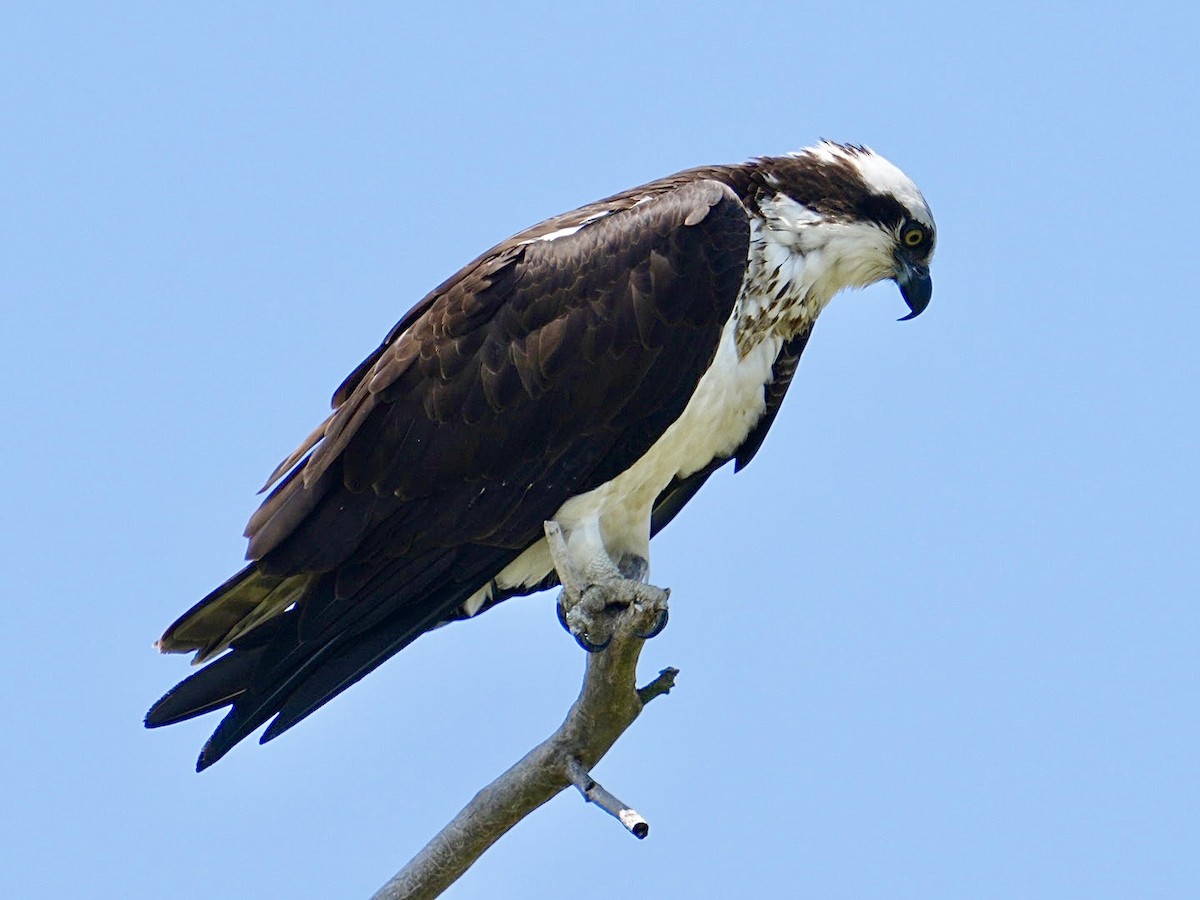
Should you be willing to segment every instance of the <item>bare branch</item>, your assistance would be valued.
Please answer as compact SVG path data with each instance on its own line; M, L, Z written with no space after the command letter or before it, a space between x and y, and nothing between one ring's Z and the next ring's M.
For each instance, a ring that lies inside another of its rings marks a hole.
M428 900L436 897L462 875L482 853L525 816L574 783L587 799L614 815L636 836L645 837L649 827L643 818L603 789L587 774L638 716L648 701L671 690L677 670L669 667L640 691L636 686L636 665L647 634L653 633L662 615L662 607L635 602L614 616L613 639L603 652L587 653L587 665L580 694L559 729L479 793L396 875L375 894L373 900ZM560 576L568 590L611 593L615 606L627 601L629 583L623 580L602 580L584 587L579 576L567 567L561 533L553 523L547 523L547 534Z
M594 804L616 818L638 839L644 839L649 831L649 824L641 815L618 799L592 778L577 759L571 759L568 764L568 771L574 784L587 802Z
M644 706L657 697L668 694L674 686L675 677L679 674L679 670L673 667L668 667L661 670L658 676L652 681L638 690L638 696Z

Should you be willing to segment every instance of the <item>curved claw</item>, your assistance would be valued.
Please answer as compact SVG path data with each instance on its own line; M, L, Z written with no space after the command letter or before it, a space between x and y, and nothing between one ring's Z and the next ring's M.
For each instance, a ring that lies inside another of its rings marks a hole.
M573 636L581 648L590 653L600 652L609 646L612 640L612 633L601 643L594 643L587 638L586 632L574 630L569 622L565 602L565 591L559 595L556 605L557 617L563 629Z
M637 637L648 640L658 636L667 626L669 617L669 609L664 605L652 626L645 632L638 633Z
M593 653L601 652L608 647L612 640L611 634L601 643L592 643L581 633L572 632L577 642L586 652Z

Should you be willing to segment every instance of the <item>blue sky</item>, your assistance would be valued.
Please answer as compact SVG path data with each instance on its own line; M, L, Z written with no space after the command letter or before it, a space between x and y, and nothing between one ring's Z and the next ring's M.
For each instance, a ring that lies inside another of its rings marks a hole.
M582 654L556 624L552 594L511 602L473 622L429 635L278 742L242 745L203 776L191 769L214 718L145 733L144 709L188 670L149 646L168 622L240 565L243 527L263 478L324 415L331 391L413 302L479 251L539 219L680 168L796 149L824 137L872 144L919 181L939 222L933 306L913 323L890 284L838 298L820 322L779 420L758 459L743 473L723 472L654 544L653 580L672 589L672 623L643 653L646 678L668 663L681 669L677 691L653 705L595 772L652 822L643 843L566 793L506 836L447 896L608 898L616 881L650 897L1193 897L1200 891L1197 500L1198 402L1196 38L1200 17L1193 5L893 4L641 4L354 5L10 4L0 16L1 371L8 410L3 492L2 791L0 895L16 897L367 897L479 788L555 727L578 689Z

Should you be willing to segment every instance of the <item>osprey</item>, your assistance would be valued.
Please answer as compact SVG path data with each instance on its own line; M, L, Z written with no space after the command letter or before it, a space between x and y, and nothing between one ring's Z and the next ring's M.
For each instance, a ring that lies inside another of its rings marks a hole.
M265 489L275 486L247 525L249 564L175 621L156 644L162 652L195 652L196 664L218 657L170 691L146 714L147 727L167 725L231 705L198 759L200 771L269 719L262 741L276 737L432 628L558 583L543 528L548 520L560 526L570 563L580 572L615 572L634 582L648 579L649 540L671 520L717 468L733 460L736 472L754 457L779 409L818 314L841 289L894 279L914 318L930 301L935 222L917 186L896 167L866 147L823 142L799 153L684 171L547 220L504 241L461 269L410 310L333 394L333 412L272 474ZM564 622L588 650L602 647L605 637L564 616Z

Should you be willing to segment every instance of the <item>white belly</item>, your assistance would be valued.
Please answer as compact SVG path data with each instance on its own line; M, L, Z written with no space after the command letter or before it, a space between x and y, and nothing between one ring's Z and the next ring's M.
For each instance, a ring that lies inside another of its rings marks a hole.
M770 380L772 368L782 340L771 335L739 358L731 322L723 331L713 363L701 379L682 415L632 467L598 488L569 499L556 512L553 519L564 529L573 566L586 571L589 561L602 555L613 562L630 553L648 561L651 515L654 501L676 476L682 477L695 473L717 457L731 455L754 427L765 410L764 385ZM542 539L523 553L497 576L494 583L501 589L534 585L543 580L553 568L546 542ZM463 604L466 612L472 616L492 594L488 584Z

